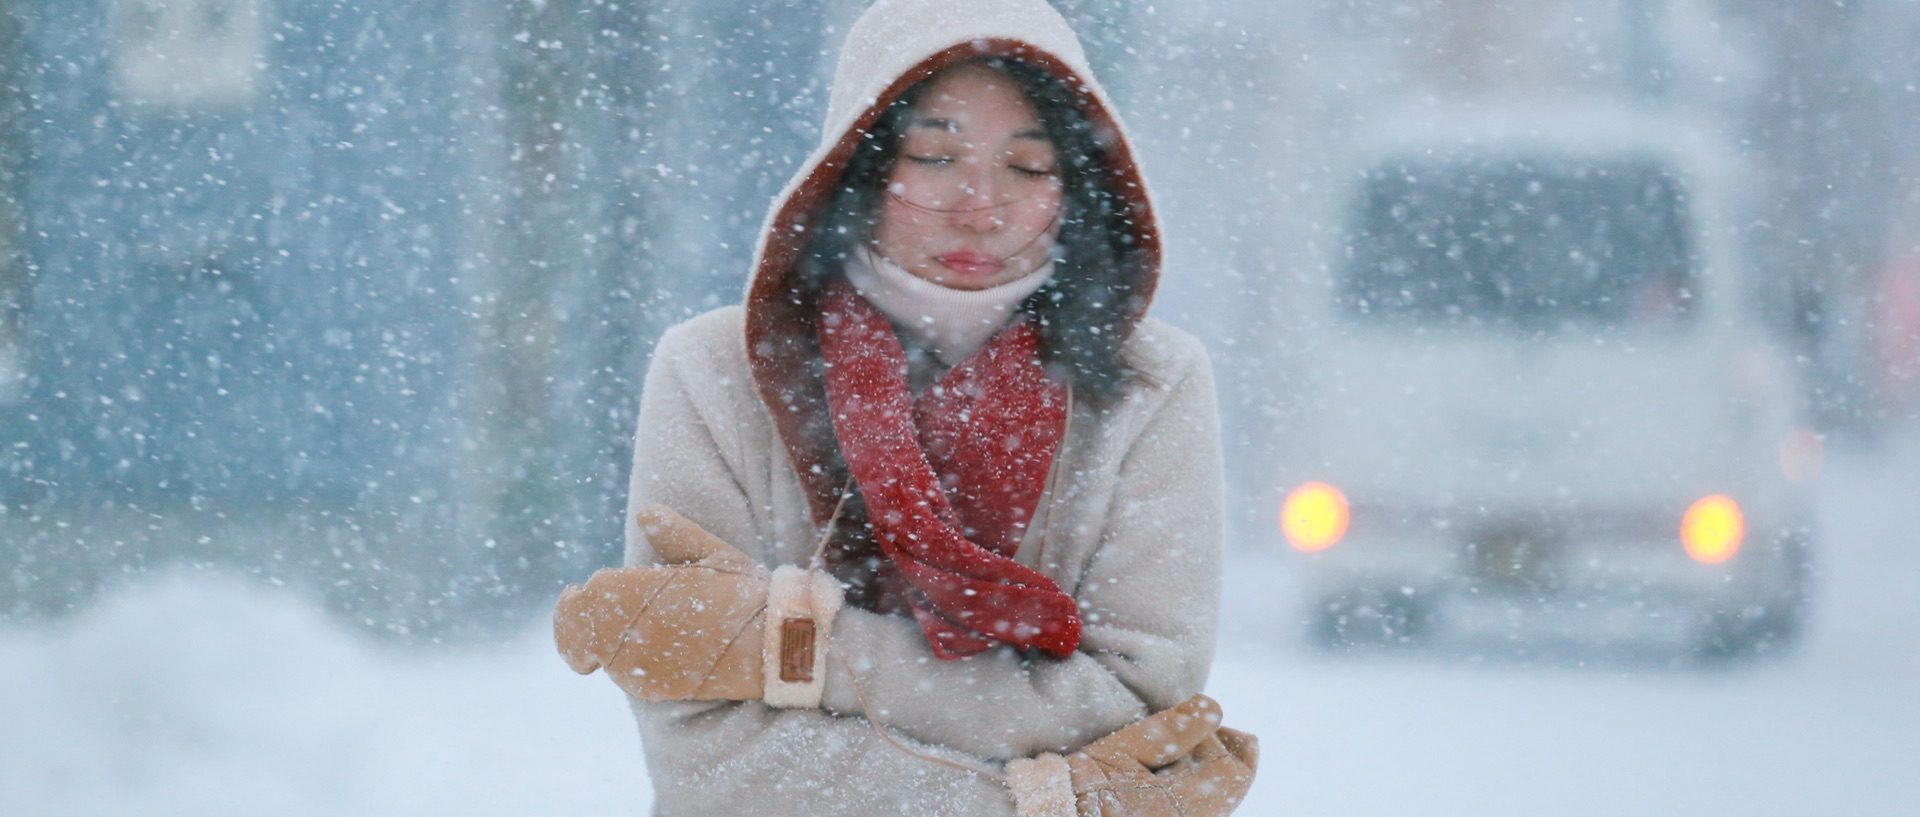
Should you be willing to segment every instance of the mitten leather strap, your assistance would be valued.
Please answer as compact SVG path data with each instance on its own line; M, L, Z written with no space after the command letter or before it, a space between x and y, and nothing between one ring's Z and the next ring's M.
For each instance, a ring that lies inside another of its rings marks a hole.
M773 574L765 610L763 639L764 701L770 706L785 708L818 708L823 695L825 684L825 663L833 620L842 603L842 592L837 582L824 571L811 571L789 565L777 568Z

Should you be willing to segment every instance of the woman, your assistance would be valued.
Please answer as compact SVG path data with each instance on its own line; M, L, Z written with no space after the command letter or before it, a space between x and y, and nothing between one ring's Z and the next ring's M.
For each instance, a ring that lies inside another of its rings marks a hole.
M1095 814L1225 814L1246 790L1255 758L1252 737L1219 728L1218 708L1201 696L1217 630L1222 477L1212 376L1197 341L1144 315L1158 276L1160 240L1142 176L1071 31L1043 0L881 0L848 32L822 143L772 208L745 303L694 318L663 336L645 383L634 469L627 569L604 571L562 598L555 625L563 654L582 673L602 667L634 697L660 814Z

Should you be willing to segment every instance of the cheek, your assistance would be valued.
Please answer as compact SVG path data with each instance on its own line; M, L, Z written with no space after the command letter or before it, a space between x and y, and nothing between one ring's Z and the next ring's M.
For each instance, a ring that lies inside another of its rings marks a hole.
M933 173L926 169L903 162L893 170L886 189L889 199L898 198L935 209L951 206L951 181L944 183Z
M1045 231L1051 234L1057 234L1059 226L1057 217L1063 204L1063 194L1057 188L1023 200L1016 206L1012 217L1021 232L1031 234Z
M883 246L894 247L903 247L923 242L926 232L921 213L888 196L881 204L874 227L874 237L876 242Z

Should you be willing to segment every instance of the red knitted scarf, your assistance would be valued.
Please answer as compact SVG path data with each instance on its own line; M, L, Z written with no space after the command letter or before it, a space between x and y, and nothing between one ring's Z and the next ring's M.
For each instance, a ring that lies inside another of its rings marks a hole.
M1012 559L1038 505L1063 429L1067 402L1064 387L1047 377L1039 358L1039 332L1025 319L1018 320L916 397L910 397L904 349L887 318L843 281L834 281L823 295L818 325L835 436L862 498L877 542L894 570L882 571L882 592L903 593L937 656L947 660L976 654L1002 643L1062 658L1074 652L1081 636L1076 603L1050 579Z

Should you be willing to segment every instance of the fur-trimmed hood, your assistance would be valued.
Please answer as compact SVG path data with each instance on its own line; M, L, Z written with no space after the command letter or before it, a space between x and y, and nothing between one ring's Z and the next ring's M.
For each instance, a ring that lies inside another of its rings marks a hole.
M1158 278L1162 244L1146 186L1114 107L1093 76L1078 39L1062 17L1043 0L877 0L850 29L838 61L820 143L775 200L760 235L746 297L746 346L757 390L769 410L808 493L818 523L829 517L845 472L838 459L815 365L819 356L813 325L814 303L798 270L841 174L863 135L904 91L943 68L968 59L995 56L1017 58L1063 79L1095 130L1109 192L1120 204L1143 262L1136 269L1129 323L1137 323L1144 315Z

